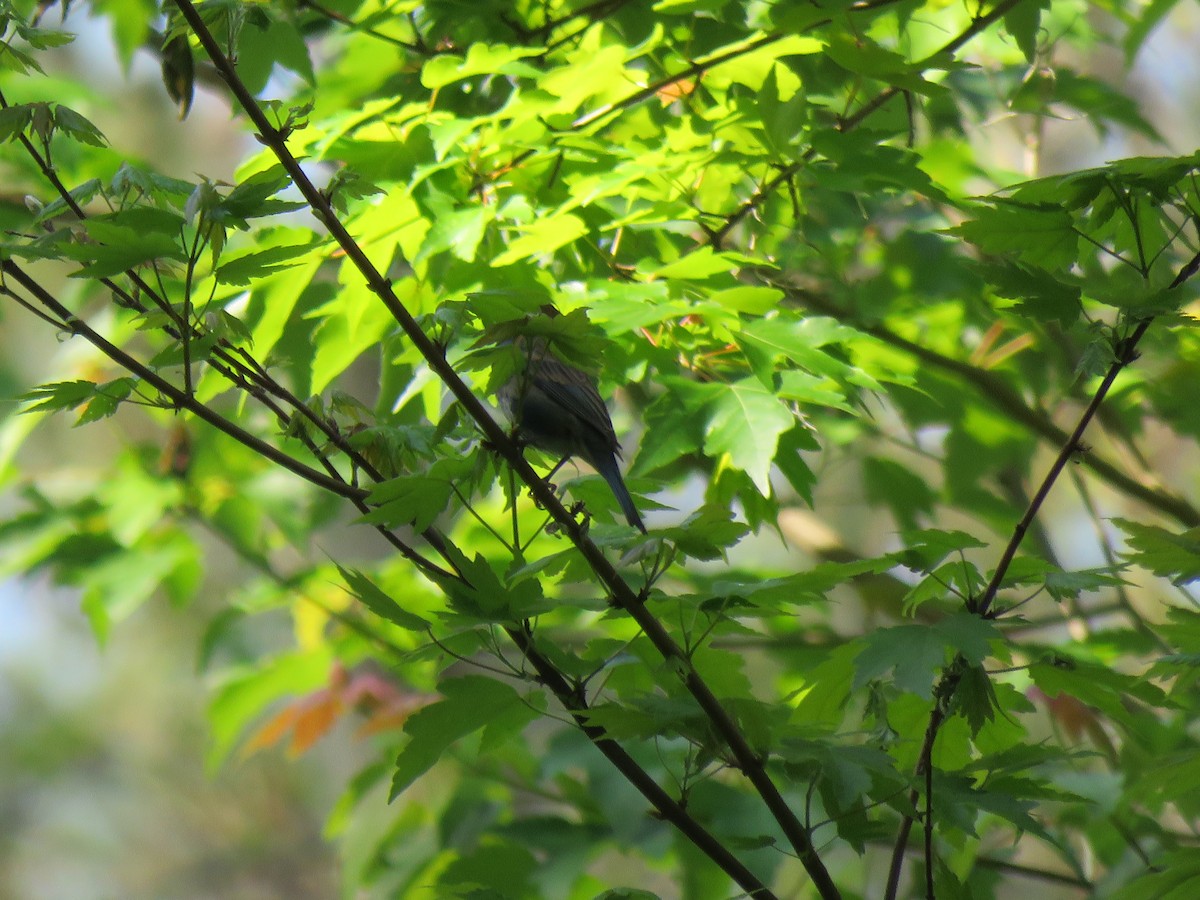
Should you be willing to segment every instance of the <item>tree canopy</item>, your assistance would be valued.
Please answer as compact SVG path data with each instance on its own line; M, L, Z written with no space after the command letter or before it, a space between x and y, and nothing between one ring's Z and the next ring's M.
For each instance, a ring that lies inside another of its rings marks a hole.
M213 758L283 746L302 754L343 718L360 719L372 762L347 781L328 828L341 844L346 897L1015 897L1193 897L1199 884L1200 609L1188 585L1200 576L1194 281L1200 265L1200 152L1176 153L1119 78L1177 6L1173 0L821 0L811 3L722 0L502 0L95 3L126 68L150 54L183 129L199 91L231 110L236 174L184 173L94 123L139 116L139 94L104 92L68 64L79 9L0 0L0 315L31 320L69 347L29 377L13 369L0 469L14 509L0 528L8 573L42 571L75 588L99 640L152 596L183 605L211 588L216 567L236 581L197 648L202 667L221 676L211 704ZM598 380L625 448L626 479L650 532L631 529L600 476L568 465L524 445L494 401L531 336ZM121 437L66 478L28 477L20 444L65 414L87 435L107 428ZM1109 162L1047 156L1086 131L1137 149ZM254 640L254 621L285 616L295 628L287 643Z

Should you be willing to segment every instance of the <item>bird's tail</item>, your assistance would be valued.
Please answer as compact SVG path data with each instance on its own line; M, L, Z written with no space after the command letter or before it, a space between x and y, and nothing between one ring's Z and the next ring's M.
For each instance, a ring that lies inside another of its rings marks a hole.
M609 485L629 524L635 527L645 534L647 530L635 506L632 498L624 482L617 463L615 455L610 453L603 459L593 461L594 466Z

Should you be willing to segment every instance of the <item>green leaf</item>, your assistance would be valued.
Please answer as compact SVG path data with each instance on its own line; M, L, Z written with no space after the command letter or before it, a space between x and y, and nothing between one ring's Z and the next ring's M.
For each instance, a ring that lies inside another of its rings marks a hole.
M1140 873L1111 895L1112 900L1143 900L1152 896L1158 900L1190 900L1200 882L1200 859L1191 848L1159 854L1154 859L1154 869Z
M1049 7L1049 0L1035 0L1035 2L1026 2L1017 4L1007 11L1004 16L1005 27L1029 62L1035 63L1037 54L1042 12Z
M161 49L161 69L162 79L170 97L179 109L179 119L186 119L192 104L194 93L194 79L195 73L194 60L190 44L186 36L178 34L166 39Z
M100 644L107 640L113 624L124 620L159 590L172 572L182 560L179 548L167 548L159 551L130 553L115 555L89 571L85 584L81 606Z
M5 142L13 139L23 133L31 125L33 113L33 104L15 104L4 108L0 108L0 141ZM0 51L1 57L4 51Z
M932 626L939 633L943 635L949 645L972 665L979 665L990 653L993 642L1002 642L1002 636L993 622L967 612L960 612L943 619Z
M502 581L487 558L482 553L470 558L450 544L443 549L448 558L447 562L456 575L443 576L433 573L425 573L437 582L446 594L455 615L465 621L473 623L512 623L543 614L559 605L545 595L539 582L533 579Z
M747 285L717 291L709 295L709 301L720 305L734 312L761 315L777 307L784 293L777 288Z
M226 261L215 271L214 276L219 282L238 285L247 285L264 277L290 268L291 262L315 250L320 245L319 241L304 244L274 247L269 249L248 253Z
M305 201L287 201L274 199L274 195L290 187L292 183L289 175L279 166L252 175L237 185L224 198L214 198L203 207L210 221L243 229L248 228L248 220L308 208Z
M469 898L473 900L504 900L508 898L533 896L533 875L540 870L539 862L526 847L511 841L480 845L461 853L441 870L437 880L441 896Z
M982 666L976 665L963 668L956 690L954 699L970 726L973 737L977 736L986 724L994 720L998 704L995 691L990 679Z
M59 251L65 257L85 264L71 276L77 278L105 278L120 274L155 260L168 260L183 261L185 256L177 235L138 226L144 223L131 220L127 226L119 218L99 217L87 221L85 226L92 242L64 244Z
M795 415L756 379L748 378L727 385L715 398L711 404L704 446L706 453L718 458L726 454L733 465L747 473L763 496L769 496L771 492L769 475L781 435L793 428L796 423Z
M536 67L519 62L524 58L537 55L537 47L517 47L479 42L471 44L465 57L453 54L440 54L428 60L421 69L421 82L426 88L435 89L477 75L517 75L536 78L542 74Z
M54 116L55 123L59 131L78 141L98 147L107 147L107 141L104 136L95 125L83 116L60 104L55 107Z
M111 416L129 396L137 385L136 379L129 377L122 377L96 386L95 394L90 398L75 424L81 425Z
M1165 707L1171 705L1162 690L1148 681L1117 672L1106 666L1075 658L1059 653L1049 661L1036 663L1029 668L1031 678L1047 697L1052 698L1065 694L1083 703L1097 708L1114 721L1128 727L1137 727L1133 714L1127 704L1130 696L1152 706Z
M999 297L1014 301L1016 310L1038 321L1055 321L1066 327L1078 320L1083 310L1081 302L1082 291L1080 285L1064 278L1058 278L1041 269L1021 265L1012 261L993 260L973 263L973 267L994 290Z
M348 265L343 268L341 289L327 304L309 313L308 318L320 318L320 324L312 340L312 354L310 392L316 394L324 390L368 348L379 345L384 336L396 328L395 321L377 295L372 292L353 267ZM402 300L417 286L410 281L396 286L395 290Z
M1130 563L1144 568L1177 584L1183 584L1200 579L1200 528L1192 528L1180 533L1176 533L1158 526L1144 524L1121 518L1114 518L1112 522L1126 534L1131 551L1122 554Z
M963 531L951 530L926 529L904 535L905 548L898 556L902 564L916 571L928 572L932 570L950 555L966 550L987 547L986 543Z
M22 409L21 413L49 412L74 408L86 402L96 394L99 385L82 379L66 382L58 382L42 385L21 396L22 400L30 404Z
M737 267L742 262L738 254L716 253L711 246L705 245L683 256L677 260L645 273L655 278L666 279L704 279L717 274L728 272Z
M813 489L817 483L817 477L801 455L802 451L813 451L820 448L810 430L802 424L798 424L780 436L774 463L796 493L811 507L813 500Z
M370 524L383 524L390 528L408 524L418 531L425 531L446 508L453 494L453 483L435 475L425 474L417 476L403 476L391 479L378 485L372 490L369 502L377 508L361 517L359 521Z
M749 530L745 524L733 520L732 512L722 507L704 506L679 525L663 529L656 534L671 542L684 554L694 559L709 560L722 557L727 548L738 542Z
M394 800L418 778L436 764L457 741L494 723L511 716L532 718L536 713L523 703L521 696L511 687L495 679L473 675L443 681L439 687L443 699L418 711L407 720L404 730L408 741L397 758L388 801Z
M872 680L892 671L894 684L902 691L913 693L927 700L932 699L934 678L948 660L948 648L944 636L928 626L914 624L876 630L862 639L862 648L855 659L854 689L858 690Z
M862 34L852 36L844 32L834 32L827 39L826 52L834 62L852 72L881 80L894 85L917 91L928 89L920 74L919 68L896 52L889 50Z
M1156 129L1143 117L1140 104L1111 85L1097 79L1081 75L1065 68L1058 68L1051 74L1043 75L1039 72L1024 81L1021 88L1013 96L1012 105L1015 110L1023 112L1040 112L1052 103L1077 110L1089 118L1101 135L1107 134L1109 122L1118 125L1157 141L1163 140Z
M1050 270L1066 270L1076 262L1079 240L1069 213L1060 207L1035 207L994 200L992 205L976 205L974 219L946 230L973 243L986 253L1011 254L1025 264Z
M395 599L377 586L366 576L358 570L344 568L338 564L338 570L351 593L376 615L406 630L428 632L430 625L423 618L403 609Z
M505 266L532 256L545 256L583 236L588 230L586 223L579 217L568 213L541 218L522 228L520 236L508 242L508 248L492 260L492 266Z

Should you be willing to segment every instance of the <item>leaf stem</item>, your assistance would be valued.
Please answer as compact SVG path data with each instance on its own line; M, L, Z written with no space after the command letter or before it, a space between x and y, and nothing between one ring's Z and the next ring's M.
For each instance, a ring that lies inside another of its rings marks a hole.
M286 145L285 135L269 121L190 0L173 0L253 125L261 140L273 153L311 207L422 356L483 433L484 438L498 451L568 536L611 595L613 603L630 615L646 634L665 660L676 665L684 684L730 750L741 771L757 791L801 861L821 896L827 900L839 899L840 893L816 852L807 833L766 770L767 757L752 747L736 722L688 660L662 623L648 610L542 478L538 477L504 429L499 425L450 364L442 350L426 334L393 292L390 282L376 268L339 219L328 200L311 181ZM521 632L509 627L510 636Z

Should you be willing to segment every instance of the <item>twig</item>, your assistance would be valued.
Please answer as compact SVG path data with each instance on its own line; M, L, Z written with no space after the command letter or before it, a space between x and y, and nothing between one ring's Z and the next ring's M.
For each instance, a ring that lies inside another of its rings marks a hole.
M1075 455L1083 434L1120 373L1137 358L1136 347L1153 322L1153 317L1140 320L1130 335L1122 340L1116 350L1116 357L1077 424L1051 466L1014 531L988 584L978 602L969 605L969 610L982 617L988 617L1003 580L1030 526L1067 463ZM895 900L905 851L912 824L912 817L907 815L902 820L893 852L885 900ZM931 764L932 749L938 732L946 717L942 702L937 702L931 714L918 763L918 773ZM947 699L953 695L961 678L961 656L944 669L934 696ZM1180 270L1167 289L1176 289L1200 271L1200 252L1197 252Z
M39 303L62 321L69 332L82 336L120 366L157 390L179 408L187 410L267 459L317 486L343 497L366 497L366 492L357 488L353 488L310 467L246 431L193 399L103 337L61 304L12 260L2 260L0 264L3 273L11 277L36 298Z
M912 341L877 323L855 323L858 329L931 365L962 378L978 390L982 398L1053 445L1061 448L1069 439L1069 434L1043 413L1028 406L1019 393L994 372L977 368L966 362L946 356ZM1143 484L1113 464L1090 452L1079 457L1081 463L1118 490L1137 499L1188 527L1200 526L1200 511L1183 497ZM815 310L843 321L850 320L850 315L825 298L782 285L776 285L797 301Z
M728 747L741 770L763 800L809 874L822 897L831 900L841 896L805 831L766 770L766 758L752 747L736 722L696 670L659 620L645 608L638 597L543 480L537 476L516 445L493 418L394 293L391 286L344 227L325 196L314 185L286 145L286 135L268 120L190 0L173 0L255 128L262 142L274 153L312 209L363 276L370 290L378 296L431 368L475 422L487 440L507 462L566 534L610 593L613 603L631 616L645 632L663 658L678 668L682 681Z

